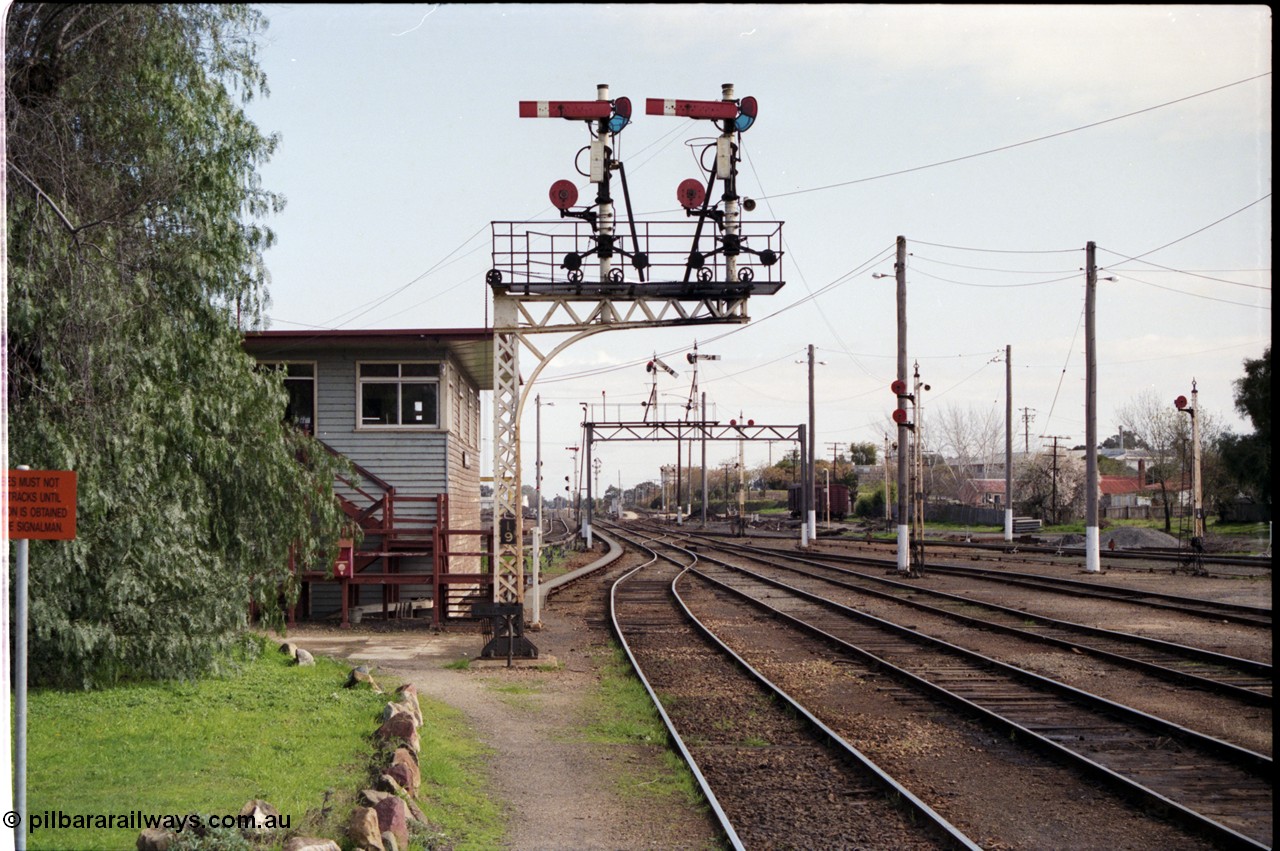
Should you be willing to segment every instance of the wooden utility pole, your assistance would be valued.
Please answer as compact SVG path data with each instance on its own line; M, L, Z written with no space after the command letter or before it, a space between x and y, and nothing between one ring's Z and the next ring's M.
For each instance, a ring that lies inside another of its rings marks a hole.
M1097 453L1097 378L1096 327L1096 301L1097 275L1095 242L1089 241L1086 246L1086 288L1085 311L1086 341L1086 435L1085 440L1086 462L1086 538L1085 543L1086 573L1100 573L1099 480Z
M1028 407L1024 407L1019 409L1022 413L1022 419L1024 427L1024 454L1029 455L1029 424L1034 420L1034 416L1036 409Z
M1013 537L1012 466L1012 416L1013 412L1012 393L1011 346L1007 344L1005 352L1006 374L1006 403L1005 454L1005 481L1004 530L1003 539L1007 542L1011 542Z
M815 346L809 343L808 350L809 434L809 442L807 458L807 467L808 473L805 488L806 521L808 525L808 535L810 540L816 539L816 506L814 502L814 492L816 484L816 459L815 454L816 438L814 380L815 362Z
M910 533L908 524L909 464L903 463L904 453L909 441L908 427L905 421L899 423L898 432L899 462L898 466L897 523L897 569L900 574L909 574L911 569L910 554ZM895 276L896 282L897 354L897 380L905 388L908 376L907 351L906 282L905 272L906 262L906 242L904 236L898 236L896 242ZM897 404L898 410L906 411L906 398L900 395Z
M1053 441L1051 493L1050 520L1050 525L1058 525L1058 444L1059 440L1067 440L1069 436L1045 436Z

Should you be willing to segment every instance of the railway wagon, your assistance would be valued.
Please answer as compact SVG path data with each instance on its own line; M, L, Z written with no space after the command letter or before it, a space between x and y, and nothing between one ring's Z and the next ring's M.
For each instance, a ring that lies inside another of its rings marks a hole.
M848 486L833 483L829 488L825 485L816 485L814 489L814 500L813 505L818 519L825 519L827 515L829 492L830 504L830 518L842 521L850 512L850 496ZM788 489L788 507L792 517L800 518L803 511L801 485L791 485Z

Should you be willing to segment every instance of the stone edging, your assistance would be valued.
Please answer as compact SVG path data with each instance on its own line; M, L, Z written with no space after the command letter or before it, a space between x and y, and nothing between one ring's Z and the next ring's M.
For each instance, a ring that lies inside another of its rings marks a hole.
M396 690L394 699L384 707L380 726L373 733L376 743L375 763L377 778L372 787L361 791L346 832L356 851L407 851L409 839L409 825L413 822L425 827L429 824L416 801L421 779L418 758L421 746L419 732L423 719L415 685L405 684ZM278 823L281 814L265 801L252 800L245 804L239 815L253 818L255 827L241 831L249 839ZM136 851L169 851L178 838L173 831L152 828L141 831L136 843ZM332 839L295 835L284 843L282 851L341 851L341 846ZM352 669L345 688L368 688L381 695L384 691L373 678L367 665ZM287 654L300 666L315 665L313 654L286 640L279 645L280 652Z

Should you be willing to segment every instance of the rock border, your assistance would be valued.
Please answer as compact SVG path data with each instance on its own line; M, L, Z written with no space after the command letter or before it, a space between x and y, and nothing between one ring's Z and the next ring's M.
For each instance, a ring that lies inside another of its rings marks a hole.
M346 837L357 851L407 851L411 824L428 830L431 825L416 802L422 779L418 759L421 747L419 732L423 719L416 686L406 683L395 690L395 698L386 704L381 714L380 726L372 733L377 745L372 775L377 778L372 787L361 791L346 830ZM238 815L253 818L255 827L242 829L241 834L251 842L264 837L272 829L263 827L279 821L280 813L266 801L254 799L245 804ZM141 831L136 841L136 851L170 851L178 839L175 831L148 827ZM342 851L340 843L330 838L295 835L284 842L282 851ZM351 669L344 688L368 688L379 695L384 693L368 666L361 665ZM283 641L278 648L298 666L314 666L315 660L311 653L289 641Z

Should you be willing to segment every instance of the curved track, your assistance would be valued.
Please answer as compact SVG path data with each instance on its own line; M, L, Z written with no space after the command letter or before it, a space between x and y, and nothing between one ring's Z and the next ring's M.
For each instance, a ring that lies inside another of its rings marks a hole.
M769 614L772 623L807 631L851 657L891 673L900 682L933 698L945 701L1098 780L1106 782L1132 800L1170 814L1188 828L1225 847L1266 848L1271 842L1272 763L1266 757L984 656L827 600L828 593L817 594L722 560L711 562L702 543L697 575Z
M828 847L835 836L843 846L901 848L979 847L826 727L719 642L687 611L673 585L697 557L685 552L685 559L662 557L647 546L653 557L618 580L611 591L611 609L615 630L734 847ZM745 787L742 778L765 774L770 782Z

